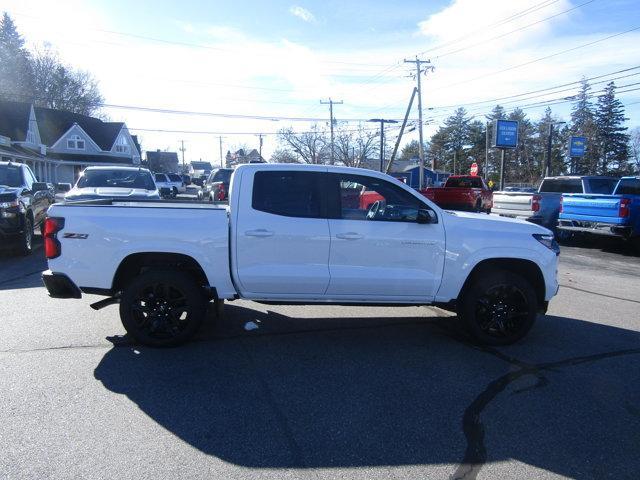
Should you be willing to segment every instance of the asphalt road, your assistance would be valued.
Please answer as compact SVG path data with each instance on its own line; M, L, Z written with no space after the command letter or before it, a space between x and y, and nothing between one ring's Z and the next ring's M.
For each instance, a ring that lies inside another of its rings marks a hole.
M640 471L640 258L612 242L562 248L559 294L523 343L502 349L477 348L466 341L447 312L433 308L272 307L240 301L228 303L223 321L210 318L197 341L178 349L157 350L135 346L124 334L114 305L96 313L87 306L98 297L69 300L49 300L40 284L38 272L45 268L41 248L30 258L0 257L0 478L139 478L217 478L470 479L521 478L637 479Z

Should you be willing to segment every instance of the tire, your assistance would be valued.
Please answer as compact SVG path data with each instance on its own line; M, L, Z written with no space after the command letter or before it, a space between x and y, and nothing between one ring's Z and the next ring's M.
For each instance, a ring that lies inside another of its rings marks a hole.
M478 343L496 346L513 344L525 336L534 324L537 314L537 299L535 291L528 281L521 276L504 270L486 270L476 275L469 286L465 288L462 298L458 306L458 315L465 328Z
M554 236L556 240L560 243L565 244L569 244L574 237L574 236L573 232L568 231L556 228L554 230Z
M33 250L33 239L34 231L33 222L29 216L26 216L23 231L20 237L17 249L18 253L23 256L27 256L31 254Z
M173 187L172 192L172 197L175 198L177 197L178 193L178 191L176 187Z
M150 270L133 279L122 293L120 304L120 317L125 330L139 343L153 347L169 347L181 344L192 338L200 327L206 314L207 301L201 291L200 285L186 272L165 270Z
M482 206L482 204L480 200L477 200L476 204L475 205L474 212L480 213L483 211Z

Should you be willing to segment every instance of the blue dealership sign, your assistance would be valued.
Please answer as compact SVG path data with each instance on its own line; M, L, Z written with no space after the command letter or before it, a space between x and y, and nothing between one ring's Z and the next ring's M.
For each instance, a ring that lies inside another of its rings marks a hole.
M499 148L516 148L518 143L518 121L502 120L496 120L494 124L494 147Z
M580 157L584 156L586 147L586 137L581 137L573 136L570 138L569 149L570 157Z

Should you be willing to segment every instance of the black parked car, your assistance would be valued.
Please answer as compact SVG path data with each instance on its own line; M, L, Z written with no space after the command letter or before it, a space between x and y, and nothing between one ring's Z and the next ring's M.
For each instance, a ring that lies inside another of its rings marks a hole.
M204 200L215 202L223 202L228 201L228 195L231 176L233 172L233 169L225 169L221 168L213 170L205 182L204 182L202 194Z
M37 181L36 177L27 165L14 163L0 162L0 247L14 249L22 255L31 254L34 229L42 228L47 210L54 201L54 190L49 184Z

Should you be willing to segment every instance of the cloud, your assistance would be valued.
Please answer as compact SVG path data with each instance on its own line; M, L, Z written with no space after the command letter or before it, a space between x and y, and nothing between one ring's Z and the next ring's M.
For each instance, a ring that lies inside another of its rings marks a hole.
M316 21L315 16L308 10L300 6L294 5L289 10L290 13L306 22L311 23Z

